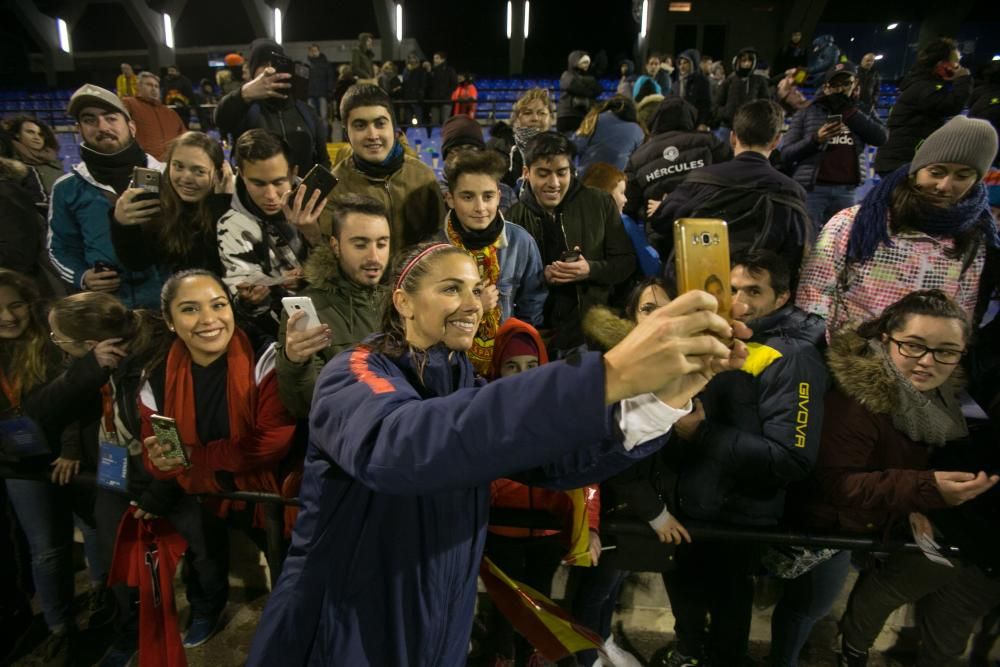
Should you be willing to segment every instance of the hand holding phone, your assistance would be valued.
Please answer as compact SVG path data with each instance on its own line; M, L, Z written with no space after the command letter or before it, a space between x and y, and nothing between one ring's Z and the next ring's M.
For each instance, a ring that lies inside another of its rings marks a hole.
M313 355L327 348L330 344L332 331L320 321L310 297L284 297L281 302L288 317L283 350L286 358L293 363L303 364L310 360Z
M154 464L161 470L169 470L182 465L186 467L190 465L190 460L182 443L175 419L156 414L149 417L156 441L159 445L159 454L150 457ZM171 459L179 460L181 464L170 464ZM147 439L145 444L149 447L153 439Z
M718 302L718 313L727 320L731 320L730 256L727 224L724 220L710 219L685 218L674 221L674 240L678 294L694 290L702 290L714 296Z
M132 202L159 201L160 196L161 174L160 170L141 167L134 167L131 184L131 188L143 191L137 194L132 197Z

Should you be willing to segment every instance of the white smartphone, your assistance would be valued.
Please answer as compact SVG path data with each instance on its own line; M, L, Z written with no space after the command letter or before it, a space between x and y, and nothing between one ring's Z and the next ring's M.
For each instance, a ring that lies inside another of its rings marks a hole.
M318 316L317 312L310 297L304 296L282 297L282 304L285 311L289 317L298 312L306 312L306 317L295 324L295 331L301 331L322 325L322 323Z

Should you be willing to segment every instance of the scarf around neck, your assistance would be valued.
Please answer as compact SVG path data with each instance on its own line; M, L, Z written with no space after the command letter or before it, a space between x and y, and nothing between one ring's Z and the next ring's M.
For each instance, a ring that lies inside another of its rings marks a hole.
M531 127L514 127L513 130L515 145L520 154L524 162L526 148L529 141L542 132L541 128Z
M497 244L500 238L499 230L492 241L478 247L471 247L464 242L463 233L468 233L454 220L453 211L449 211L446 223L446 233L451 244L464 249L472 255L476 262L482 279L487 284L499 287L500 268ZM488 375L492 366L495 339L501 323L502 312L499 304L484 314L473 340L472 346L467 353L469 359L478 373L484 377ZM488 229L476 234L483 234L496 225L501 229L504 222L502 217L499 213Z
M101 153L91 148L85 144L81 144L81 158L94 180L102 184L112 187L116 193L121 194L128 187L134 167L145 167L147 163L147 157L137 142L133 140L127 147L117 153L109 154Z
M365 175L373 178L384 179L398 171L403 165L405 154L402 145L398 139L395 139L393 146L385 160L380 163L373 163L362 159L355 154L352 155L353 162L357 169Z
M848 243L847 256L849 260L861 263L871 259L880 245L892 246L888 221L893 190L909 178L910 164L905 164L880 181L864 198L853 222ZM1000 247L1000 236L990 210L987 190L980 180L964 198L952 206L944 208L928 204L922 206L918 222L912 223L915 229L933 236L955 236L979 227L987 244L994 248Z
M504 228L505 221L499 210L489 226L482 230L468 230L459 222L455 218L454 210L449 210L447 220L449 230L453 230L460 238L462 247L471 251L481 249L497 242Z
M44 147L41 149L34 149L14 138L12 144L21 162L30 166L35 166L50 165L61 169L62 165L58 157L57 151L52 148Z
M894 427L913 441L926 443L932 446L942 446L949 442L969 435L959 402L952 391L950 382L946 382L942 387L922 393L908 380L901 373L890 357L885 344L874 338L867 342L869 349L881 362L884 370L894 381L892 401L894 409L891 416Z

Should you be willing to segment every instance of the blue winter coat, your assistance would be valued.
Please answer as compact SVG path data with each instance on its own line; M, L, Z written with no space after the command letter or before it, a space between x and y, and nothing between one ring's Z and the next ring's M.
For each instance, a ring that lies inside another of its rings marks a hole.
M791 117L789 129L782 138L779 151L786 172L791 173L795 181L808 190L813 190L821 161L829 143L819 144L816 140L817 133L826 122L827 116L834 113L823 104L825 99L821 96ZM841 112L843 122L851 131L849 136L858 158L859 185L865 181L867 168L864 157L865 145L882 146L888 140L888 131L875 114L870 116L853 106Z
M609 110L600 114L592 134L588 136L574 135L573 140L577 148L578 157L577 164L580 173L585 174L587 169L593 164L600 162L608 163L620 170L624 170L630 156L643 142L645 138L642 128L635 122L623 120Z
M169 274L156 265L139 271L127 270L115 252L111 237L110 213L118 196L110 186L96 182L84 162L73 166L72 171L58 179L53 186L49 210L47 246L49 257L63 281L77 289L83 289L82 275L99 261L120 267L121 287L113 294L131 308L159 308L160 289ZM147 168L162 170L165 166L147 154Z
M521 473L519 480L570 489L608 477L659 449L665 440L662 436L625 452L614 409L604 407L604 368L601 354L588 353L570 362L558 362L488 384L475 378L467 357L438 346L428 351L420 383L411 356L394 359L362 345L334 357L317 380L310 418L310 439L300 496L304 506L296 523L287 560L266 607L250 651L248 666L352 665L451 667L465 664L474 611L477 575L482 555L489 510L489 481Z
M719 375L710 382L702 396L706 416L689 444L679 471L678 492L679 508L685 515L702 520L718 520L744 525L774 525L784 514L785 486L806 478L816 462L822 430L824 398L829 381L824 361L816 346L824 342L825 320L788 305L749 324L755 333L748 345L750 354L742 370Z

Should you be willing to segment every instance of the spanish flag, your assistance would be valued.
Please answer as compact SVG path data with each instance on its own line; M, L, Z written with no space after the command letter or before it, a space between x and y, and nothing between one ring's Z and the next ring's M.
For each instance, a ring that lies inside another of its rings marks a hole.
M518 632L523 636L548 660L557 661L580 651L592 649L602 651L602 641L597 634L579 624L562 609L548 598L530 587L512 579L505 574L488 558L484 556L480 570L480 575L485 586L497 607L511 623Z

